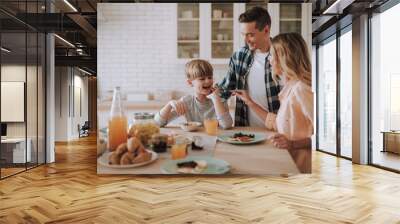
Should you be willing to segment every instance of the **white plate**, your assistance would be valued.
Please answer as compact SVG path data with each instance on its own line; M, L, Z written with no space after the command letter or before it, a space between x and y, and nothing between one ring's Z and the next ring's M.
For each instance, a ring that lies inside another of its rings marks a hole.
M241 131L237 132L230 132L223 134L222 134L217 137L219 141L232 144L241 145L245 145L258 143L266 140L266 138L265 134L257 133L253 133ZM255 136L254 139L248 142L244 142L232 140L232 138L231 138L235 133L239 133L240 132L244 134L252 134Z
M111 165L107 162L109 162L108 158L111 153L112 152L107 152L98 158L98 164L99 164L106 167L113 168L122 168L120 169L128 168L132 168L146 165L151 163L158 159L158 155L156 152L152 151L146 149L147 152L151 153L151 159L145 162L141 163L132 164L126 165L117 165L115 164Z
M160 168L162 173L165 174L191 174L189 173L182 173L178 172L178 169L177 164L181 162L194 161L203 161L207 162L207 166L205 169L198 173L191 173L194 174L223 174L227 173L230 169L229 163L223 160L208 156L190 156L183 159L177 160L169 160L163 163Z

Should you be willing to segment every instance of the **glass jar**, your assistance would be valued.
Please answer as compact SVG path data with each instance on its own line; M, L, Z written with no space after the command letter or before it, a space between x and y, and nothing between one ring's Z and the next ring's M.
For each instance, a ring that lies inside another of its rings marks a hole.
M143 145L148 145L150 140L153 135L159 133L160 131L159 127L156 123L154 119L154 113L140 112L138 113L134 113L134 116L133 123L130 128L129 133L130 136L134 136L139 138L141 141Z
M153 151L158 153L162 153L167 151L168 141L168 135L164 134L155 134L153 135L152 136L151 142L153 149Z

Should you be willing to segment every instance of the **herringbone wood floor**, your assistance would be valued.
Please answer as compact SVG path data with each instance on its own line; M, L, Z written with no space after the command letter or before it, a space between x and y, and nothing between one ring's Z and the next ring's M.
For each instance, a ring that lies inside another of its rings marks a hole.
M155 177L119 176L97 176L96 171L96 142L94 137L67 144L58 144L56 151L56 164L43 166L4 180L0 182L0 223L174 223L326 223L400 223L400 175L367 166L352 165L351 162L318 152L313 152L313 173L309 175L300 175L289 177L258 177L250 176L214 178L208 177L195 177L175 178L159 176Z

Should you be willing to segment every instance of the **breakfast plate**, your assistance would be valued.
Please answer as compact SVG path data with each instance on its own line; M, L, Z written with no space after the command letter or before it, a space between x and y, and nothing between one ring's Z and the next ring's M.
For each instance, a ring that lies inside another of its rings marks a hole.
M129 168L133 168L143 166L151 163L158 159L158 155L156 152L149 150L145 150L149 153L151 153L151 159L147 161L140 163L130 164L126 165L114 164L109 164L109 155L113 152L107 152L103 153L103 155L98 158L98 164L99 164L106 167L113 168L122 168L120 169Z
M221 135L218 136L217 139L222 142L233 144L243 145L252 144L258 143L266 140L266 138L265 134L258 133L242 132L231 132L229 133L225 133Z
M185 131L190 131L188 132L196 131L203 125L199 122L185 122L187 123L182 123L178 125Z
M189 156L185 158L177 160L169 160L165 162L161 165L161 172L164 174L223 174L228 173L230 169L229 165L226 161L218 159L213 157L207 156ZM177 164L189 164L193 162L199 165L201 164L201 168L195 167L193 169L187 168L189 169L180 169Z

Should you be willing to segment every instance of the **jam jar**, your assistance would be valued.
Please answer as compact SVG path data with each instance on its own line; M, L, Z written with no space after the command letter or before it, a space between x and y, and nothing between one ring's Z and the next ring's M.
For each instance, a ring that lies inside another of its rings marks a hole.
M151 137L155 134L159 134L160 130L159 126L156 123L154 119L154 114L152 113L145 112L141 112L139 113L134 113L134 117L133 122L129 130L129 136L134 136L140 139L143 145L149 145Z
M158 153L162 153L167 151L168 141L168 135L164 134L153 134L151 141L152 145L153 151Z

